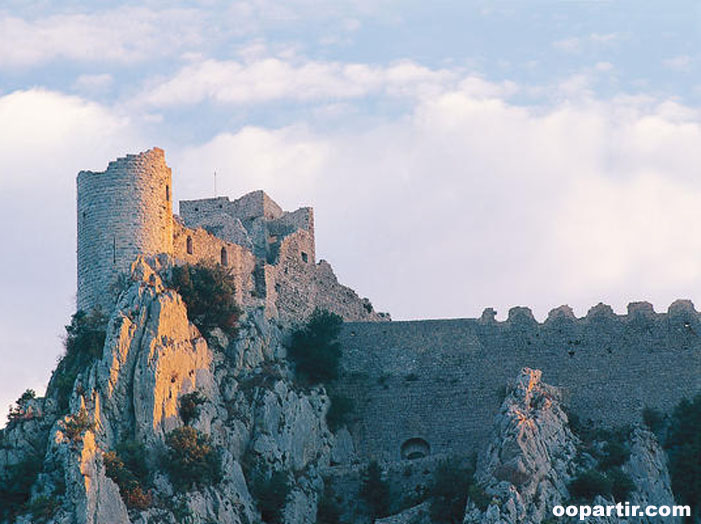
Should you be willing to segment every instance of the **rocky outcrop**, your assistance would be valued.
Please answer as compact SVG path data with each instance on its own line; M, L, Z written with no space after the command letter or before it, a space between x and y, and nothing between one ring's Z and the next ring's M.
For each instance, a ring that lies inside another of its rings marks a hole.
M261 521L269 510L272 472L284 477L286 499L276 511L283 523L314 524L320 495L331 493L345 520L369 524L374 520L360 494L369 455L357 450L352 433L344 426L333 436L324 421L331 402L322 387L304 388L294 381L286 357L284 324L266 315L264 308L246 310L240 317L235 337L215 328L203 335L188 319L184 300L165 284L172 262L167 256L147 260L140 257L132 266L131 278L109 319L102 354L83 368L72 383L66 411L52 386L46 399L25 399L13 413L13 420L1 434L0 481L29 471L30 499L13 521L27 524L49 519L60 524L215 522L239 524ZM605 443L574 433L562 405L562 391L543 383L540 371L524 368L507 390L486 448L482 448L464 512L464 523L496 524L539 523L552 519L552 508L572 501L571 482L585 471L597 468ZM426 457L382 462L392 497L388 510L397 514L376 521L388 524L429 522L432 505L431 491L438 466L445 461L457 467L456 458L434 453ZM636 505L673 505L665 456L652 433L636 427L627 434L625 458L615 466L633 483L627 501ZM187 424L208 441L221 465L221 478L184 488L168 476L167 437ZM145 452L142 461L149 473L137 504L130 498L104 456L125 442L137 443ZM563 307L548 321L551 331L571 321L571 311ZM186 418L181 411L182 400L195 392L199 398L195 415ZM520 331L530 330L530 312L515 309L511 316ZM593 504L614 505L614 498L597 496ZM621 522L617 517L589 520L602 523ZM655 520L631 519L627 522L651 523ZM463 498L456 505L460 517Z
M282 515L286 523L310 523L315 521L317 493L324 487L319 471L330 463L333 436L326 427L325 415L330 403L322 387L307 392L295 386L285 360L282 328L256 310L248 311L240 318L238 335L233 340L216 328L206 339L187 318L186 307L178 294L165 286L161 275L168 273L168 259L138 260L132 267L132 282L121 296L109 323L102 357L76 377L70 399L68 413L41 431L30 430L45 444L46 452L42 454L43 470L32 488L33 500L49 496L56 504L52 518L63 524L102 524L108 522L180 522L185 514L191 522L251 523L260 519L258 503L250 488L255 472L283 471L287 476L291 491ZM163 470L166 434L184 425L178 406L182 396L197 391L204 400L190 426L211 438L218 451L222 467L222 481L179 494ZM119 488L106 474L104 454L128 439L143 445L151 480L147 488L151 503L147 509L127 508ZM4 439L14 442L0 457L4 464L19 462L23 455L22 435L38 424L36 419L7 429ZM32 522L31 514L19 518L18 522ZM43 405L52 405L52 400L42 400Z
M553 518L552 511L556 505L566 505L572 501L569 489L571 483L582 471L597 466L597 461L570 428L568 418L561 405L562 391L542 383L540 371L524 368L511 387L495 419L494 428L489 444L479 459L475 478L490 500L486 508L481 511L473 500L468 499L464 524L493 524L539 523ZM650 432L638 427L631 431L627 445L631 453L620 469L632 480L633 488L626 501L641 506L674 504L665 456L656 439ZM613 505L617 502L611 497L598 496L587 504ZM592 518L588 521L604 523L622 522L618 517ZM645 518L628 518L627 523L650 523L658 521Z
M483 487L492 500L485 512L480 512L473 503L469 501L464 523L502 522L507 523L541 522L554 506L567 497L567 484L574 474L578 440L567 425L567 417L560 405L561 394L557 389L542 383L540 371L525 368L515 381L495 419L493 435L486 450L479 459L476 479Z

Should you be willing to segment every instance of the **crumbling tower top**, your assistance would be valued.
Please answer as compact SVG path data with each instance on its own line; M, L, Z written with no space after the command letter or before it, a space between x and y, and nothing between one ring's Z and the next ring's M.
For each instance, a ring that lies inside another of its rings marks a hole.
M77 304L79 310L89 310L95 307L110 308L113 294L109 291L121 273L125 273L138 255L154 255L160 253L173 254L172 185L171 169L166 165L163 149L154 148L136 155L128 155L111 162L104 172L81 171L77 178L77 265L78 281Z

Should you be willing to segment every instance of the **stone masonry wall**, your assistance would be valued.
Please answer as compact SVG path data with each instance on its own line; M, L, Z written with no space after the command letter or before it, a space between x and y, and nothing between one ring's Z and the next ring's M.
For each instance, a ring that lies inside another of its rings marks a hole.
M237 301L245 306L252 307L264 305L263 301L256 297L253 291L256 287L255 278L256 258L250 251L238 245L220 239L201 228L193 229L185 227L177 218L174 225L174 256L176 264L195 264L199 262L206 262L218 264L226 262L225 266L230 268L235 278L236 296ZM188 237L191 241L192 253L187 252ZM222 259L222 249L226 254L226 260Z
M306 319L317 307L329 310L341 316L348 321L376 321L389 320L388 316L375 312L367 299L362 299L351 289L339 283L329 263L322 260L317 264L313 263L313 239L308 231L301 229L283 239L280 245L277 264L265 266L266 294L270 305L282 319L295 322Z
M127 272L131 264L139 254L149 256L161 253L172 254L173 250L171 169L166 166L163 149L155 148L136 155L130 155L110 162L105 172L81 171L77 178L77 274L78 280L77 303L78 309L87 310L97 306L107 309L112 307L110 288L120 275Z
M495 322L493 311L487 310L481 319L436 320L382 323L346 323L341 337L343 353L341 388L355 403L354 421L350 428L360 456L392 460L399 458L402 443L416 436L429 442L431 453L471 453L484 443L501 400L504 386L524 366L543 370L544 381L567 390L570 409L584 419L592 418L607 425L621 425L640 421L642 409L647 405L669 412L681 398L690 398L701 390L701 324L699 315L689 301L678 301L671 306L667 314L655 314L648 303L630 304L628 316L616 316L608 306L593 307L585 318L575 319L568 307L555 309L544 324L537 323L527 308L513 308L506 322Z
M206 257L218 261L218 252L228 239L230 245L239 245L251 250L257 262L252 277L242 295L263 298L267 316L277 316L286 321L295 323L305 320L318 306L339 314L347 321L365 321L388 320L388 316L377 314L367 299L362 299L351 289L340 285L327 261L316 264L313 209L306 207L287 213L262 191L254 191L232 202L226 197L221 197L180 202L180 211L187 234L176 231L176 251L183 260L196 259L203 253L210 253ZM186 254L184 241L177 236L189 235L196 246L192 255Z

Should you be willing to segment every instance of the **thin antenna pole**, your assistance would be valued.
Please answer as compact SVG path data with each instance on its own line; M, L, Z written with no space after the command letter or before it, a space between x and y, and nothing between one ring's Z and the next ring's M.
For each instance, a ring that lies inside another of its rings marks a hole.
M217 174L215 169L214 174L214 197L218 196L217 195Z

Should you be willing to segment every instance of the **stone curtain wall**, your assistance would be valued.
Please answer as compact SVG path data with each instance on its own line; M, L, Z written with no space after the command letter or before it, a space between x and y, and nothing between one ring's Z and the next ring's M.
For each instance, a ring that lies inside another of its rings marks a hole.
M674 303L667 314L655 314L648 303L630 304L628 316L616 316L608 306L596 306L585 318L575 319L568 307L554 310L544 324L537 323L527 308L513 308L506 322L496 322L490 309L478 320L469 319L345 324L341 339L344 352L342 388L355 402L355 421L350 427L360 455L385 459L399 459L401 444L411 438L423 438L429 443L432 453L471 453L484 443L502 398L504 385L524 366L543 370L543 379L550 384L566 388L570 409L584 419L590 418L612 426L640 422L642 409L647 405L669 412L682 397L690 398L701 389L701 326L698 315L690 301Z
M161 253L173 254L172 184L170 168L166 166L163 149L154 148L145 152L120 158L110 163L104 172L81 171L77 178L77 263L78 282L77 303L78 309L89 310L96 306L108 309L112 306L113 294L109 291L119 275L128 271L132 262L141 254L149 256Z

